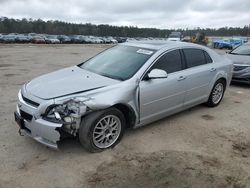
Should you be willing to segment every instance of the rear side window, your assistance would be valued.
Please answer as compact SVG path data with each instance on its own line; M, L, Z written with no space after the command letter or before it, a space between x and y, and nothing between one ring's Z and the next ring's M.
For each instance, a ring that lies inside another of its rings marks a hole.
M205 64L207 63L205 58L204 51L199 49L184 49L183 51L186 59L187 67L188 68L189 68Z
M169 52L165 54L157 60L157 61L153 66L151 69L160 69L165 70L168 74L171 73L176 72L182 70L182 62L180 52L179 50L176 50Z

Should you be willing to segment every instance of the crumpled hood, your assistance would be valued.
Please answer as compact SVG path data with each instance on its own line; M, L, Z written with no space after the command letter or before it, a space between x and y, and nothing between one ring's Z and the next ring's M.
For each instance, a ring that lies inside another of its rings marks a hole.
M31 94L37 97L44 99L50 99L65 96L71 94L84 92L96 89L114 84L121 82L120 81L108 78L88 71L80 68L78 66L74 66L50 73L36 78L30 81L26 86L26 91Z
M226 54L226 57L232 60L233 62L233 64L243 64L250 65L250 56L244 55L240 55Z

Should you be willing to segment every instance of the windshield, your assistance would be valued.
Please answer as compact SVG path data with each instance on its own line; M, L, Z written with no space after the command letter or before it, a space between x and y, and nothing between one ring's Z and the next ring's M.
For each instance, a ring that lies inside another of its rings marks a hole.
M243 55L250 55L250 44L246 44L241 46L240 46L230 52L230 54Z
M80 65L80 67L87 70L101 75L115 79L121 80L125 80L131 78L140 68L152 55L154 52L154 50L151 50L134 47L128 46L117 46L107 50L92 58L84 63Z

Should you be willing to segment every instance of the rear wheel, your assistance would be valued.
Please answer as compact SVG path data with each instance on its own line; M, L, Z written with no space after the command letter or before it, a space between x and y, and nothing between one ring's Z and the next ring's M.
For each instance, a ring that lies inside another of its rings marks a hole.
M93 152L99 152L106 149L113 147L117 144L118 144L122 137L124 132L125 126L125 119L123 114L118 109L114 108L110 108L105 110L92 113L86 117L84 117L81 123L79 133L79 138L81 143L88 151Z
M221 101L224 95L224 93L226 86L226 82L224 80L220 79L218 80L217 80L213 87L212 91L211 92L208 100L206 104L206 105L210 107L214 107L220 104Z

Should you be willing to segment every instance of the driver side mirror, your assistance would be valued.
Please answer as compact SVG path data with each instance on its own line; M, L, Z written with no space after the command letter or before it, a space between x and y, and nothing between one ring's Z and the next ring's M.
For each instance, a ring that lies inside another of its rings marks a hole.
M149 79L154 79L167 78L168 76L167 72L161 69L154 69L152 70L148 73L146 78Z

